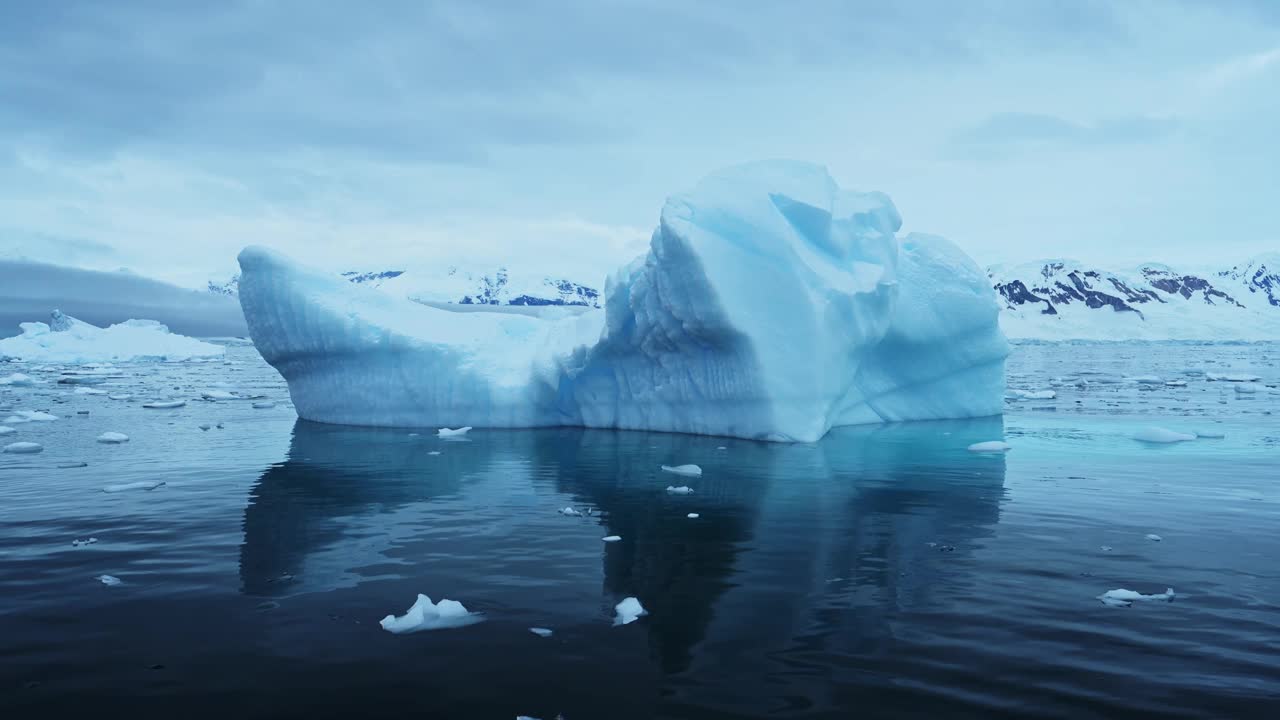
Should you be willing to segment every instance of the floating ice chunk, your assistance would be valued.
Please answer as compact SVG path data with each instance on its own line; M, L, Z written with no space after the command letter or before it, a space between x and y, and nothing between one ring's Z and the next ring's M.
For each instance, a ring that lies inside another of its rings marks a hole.
M119 444L129 441L129 437L123 433L113 432L105 432L97 437L97 442L107 444Z
M1261 379L1260 376L1250 374L1236 373L1214 373L1210 372L1205 375L1206 379L1210 381L1222 381L1242 383L1247 382L1255 382Z
M205 431L211 430L213 426L209 424L205 423L198 426L200 430Z
M1184 380L1172 380L1170 381L1166 381L1164 384L1169 387L1186 387L1188 383Z
M698 513L688 513L686 517L690 519L696 519L700 518L700 514Z
M1220 439L1225 438L1225 432L1219 430L1207 429L1194 430L1194 433L1198 438L1213 439Z
M1006 452L1013 447L1004 441L985 441L972 444L967 447L967 451L978 453L1001 453Z
M472 429L471 425L454 429L448 428L438 428L437 435L442 438L453 437L459 437L464 435Z
M1149 427L1140 430L1133 435L1133 439L1141 442L1162 444L1191 441L1196 439L1196 435L1177 432L1163 428L1157 427Z
M206 400L225 400L236 399L237 397L234 393L224 390L210 390L201 392L201 397Z
M724 446L718 446L716 449L719 451L726 451L728 447Z
M0 386L30 387L38 383L44 382L22 373L14 373L0 379Z
M185 400L175 400L171 401L156 401L142 404L142 408L159 409L170 409L183 407L187 404Z
M41 444L33 442L18 442L6 445L3 449L3 453L16 454L33 454L42 452L44 448Z
M700 477L702 474L702 469L697 464L686 464L682 465L674 466L661 465L661 471L684 476L695 477Z
M1145 375L1143 376L1136 376L1126 377L1125 380L1140 384L1160 385L1164 382L1162 378L1152 375Z
M622 538L618 535L610 535L602 538L602 541L608 543L619 542Z
M665 491L670 494L690 494L694 492L694 490L687 486L668 486Z
M481 614L469 612L461 603L443 598L439 603L433 603L427 595L419 594L416 601L403 616L388 615L379 622L383 629L396 634L462 627L480 622L484 619Z
M1097 597L1103 604L1114 607L1130 607L1134 601L1172 601L1175 595L1173 588L1167 588L1164 593L1146 595L1138 592L1125 589L1110 590Z
M99 580L104 586L117 586L122 584L122 580L114 576L105 574L96 577L95 579Z
M1056 398L1056 392L1052 390L1029 391L1017 389L1009 389L1004 396L1008 399L1019 399L1048 400Z
M582 513L576 509L570 506L568 506L557 510L560 514L568 516L582 516Z
M1258 392L1257 386L1253 385L1246 385L1241 384L1233 386L1234 391L1238 394L1254 394Z
M1102 545L1100 549L1104 552L1110 552L1114 549L1110 546L1106 545Z
M166 481L139 481L130 483L108 485L103 488L103 492L108 493L115 493L133 490L145 490L150 491L166 485Z
M0 436L8 435L11 434L16 433L16 430L10 427L4 426L0 426Z
M132 395L128 394L109 394L107 399L119 401L124 401L132 399Z
M81 386L75 389L73 394L82 395L105 395L108 393L103 390L91 387Z
M252 407L255 409L271 409L276 406L275 402L271 401L260 401L252 403Z
M429 451L426 455L432 456L436 456L441 455L441 451Z
M7 424L19 424L31 422L50 422L59 420L57 416L41 411L24 411L16 411L3 421Z
M98 539L95 537L90 537L87 539L82 540L80 539L74 539L72 542L73 547L77 547L84 546L97 543Z
M627 597L617 604L615 607L616 616L614 622L615 626L630 624L639 618L648 614L636 597Z
M553 630L548 628L536 627L532 627L528 630L537 636L545 638L553 636Z
M1143 537L1148 540L1156 542L1160 542L1163 538L1160 535L1152 533L1153 534L1148 534Z

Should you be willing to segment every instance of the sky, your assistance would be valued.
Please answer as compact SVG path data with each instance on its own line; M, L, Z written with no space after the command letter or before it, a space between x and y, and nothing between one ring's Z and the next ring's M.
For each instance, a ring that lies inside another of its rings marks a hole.
M440 263L555 272L587 283L644 250L665 198L721 167L764 158L796 158L825 164L843 188L888 192L904 217L904 228L953 238L981 264L1067 257L1119 267L1149 260L1196 266L1225 266L1280 246L1280 5L1271 0L1020 0L918 1L608 0L331 3L255 0L179 4L163 0L10 0L0 4L0 255L98 269L121 268L190 285L233 274L239 248L263 243L325 267L366 270Z

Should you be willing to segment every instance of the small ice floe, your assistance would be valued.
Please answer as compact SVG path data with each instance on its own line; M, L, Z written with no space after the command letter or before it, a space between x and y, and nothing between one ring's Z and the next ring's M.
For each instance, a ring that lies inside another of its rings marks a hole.
M690 519L696 519L700 518L700 514L698 513L689 513L685 516Z
M463 436L473 428L470 426L466 426L454 429L448 428L439 428L437 431L437 436L442 438L453 437L459 437Z
M3 453L16 454L32 454L42 452L44 448L41 444L33 442L18 442L6 445L3 449Z
M29 387L34 385L41 381L38 380L22 373L14 373L0 379L0 386Z
M616 616L614 622L615 626L630 624L640 617L648 614L636 597L627 597L617 604L615 607Z
M972 444L967 447L967 451L978 453L1001 453L1006 452L1013 447L1004 441L985 441Z
M97 442L107 444L117 444L124 443L129 441L129 437L123 433L113 432L105 432L97 437Z
M118 401L126 401L132 399L132 395L128 394L109 394L107 399Z
M271 401L259 401L252 403L252 408L257 409L271 409L276 406L275 402Z
M1199 429L1194 431L1194 434L1199 438L1212 439L1221 439L1225 438L1225 432L1219 430L1207 429Z
M99 542L96 537L91 537L85 540L77 539L73 540L71 544L75 547L85 546Z
M695 491L687 486L668 486L665 491L670 494L691 494Z
M139 481L130 483L108 485L103 488L103 492L108 493L113 493L124 492L134 490L145 490L150 491L166 485L166 481Z
M106 586L117 586L122 584L122 580L114 576L105 574L96 577L95 579L99 581Z
M719 451L725 451L727 450L727 446L718 446L716 449Z
M540 637L544 638L551 637L554 631L548 628L536 627L532 627L528 629L532 633Z
M1166 381L1164 384L1169 387L1186 387L1188 383L1184 380L1172 380L1170 381Z
M1161 542L1163 538L1157 534L1152 533L1144 536L1146 540L1157 542Z
M200 430L205 431L206 431L210 430L213 426L209 424L205 423L198 426Z
M1103 545L1100 549L1104 552L1111 552L1113 548L1112 547L1107 545Z
M441 455L441 451L429 451L426 455L432 456L436 456Z
M1173 588L1167 588L1164 593L1152 594L1148 595L1125 589L1110 590L1096 597L1105 605L1115 607L1130 607L1134 601L1172 601L1175 595Z
M76 388L73 394L80 395L105 395L108 393L104 390L90 387L81 386Z
M1261 379L1260 376L1250 374L1236 373L1214 373L1210 372L1205 375L1206 379L1210 381L1221 381L1241 383L1250 382L1256 382Z
M1126 377L1125 380L1139 384L1150 385L1156 385L1163 384L1163 379L1157 376L1151 375L1144 375L1142 376L1136 376Z
M174 400L172 401L156 401L142 404L142 407L152 409L170 409L183 407L187 404L185 400Z
M10 427L4 426L0 426L0 436L2 436L16 433L16 430Z
M462 627L480 622L484 619L481 614L469 612L460 602L444 599L434 604L428 596L419 593L416 601L403 616L388 615L379 622L383 629L395 634Z
M698 477L702 476L702 469L697 464L683 464L685 465L672 466L664 465L660 466L662 471L683 476Z
M1256 385L1245 385L1241 384L1239 385L1235 385L1233 389L1238 394L1255 394L1259 391Z
M582 516L582 513L576 509L570 506L562 508L557 511L560 514L568 516Z
M1056 398L1056 392L1052 390L1047 390L1031 391L1016 389L1008 389L1005 394L1006 399L1052 400Z
M622 538L618 535L610 535L602 538L602 541L608 543L619 542Z
M1133 439L1141 442L1150 443L1162 444L1182 442L1195 440L1197 435L1177 432L1163 428L1157 427L1149 427L1140 430L1133 435Z
M19 424L33 422L48 422L57 421L58 417L49 413L40 411L24 411L16 411L10 416L4 420L5 424Z
M208 390L201 393L202 399L211 401L236 399L237 397L234 393L224 390Z

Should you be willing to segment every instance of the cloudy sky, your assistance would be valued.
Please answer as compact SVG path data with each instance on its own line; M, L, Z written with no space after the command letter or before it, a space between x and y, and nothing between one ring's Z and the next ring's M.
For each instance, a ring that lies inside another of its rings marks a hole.
M899 2L731 0L368 2L233 0L202 4L147 0L10 0L0 4L0 254L106 269L118 267L189 283L232 273L237 249L251 243L269 244L323 264L362 269L434 261L553 269L589 278L643 248L665 197L721 166L759 158L788 157L824 162L843 187L889 192L904 216L905 228L949 235L983 263L1061 256L1119 264L1154 259L1201 266L1280 248L1280 3L1269 0L992 0Z

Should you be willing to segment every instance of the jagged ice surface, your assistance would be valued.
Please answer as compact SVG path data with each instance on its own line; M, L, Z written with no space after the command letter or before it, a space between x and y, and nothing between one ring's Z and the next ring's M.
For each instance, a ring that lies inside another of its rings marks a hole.
M298 413L311 421L377 426L516 427L563 425L686 432L783 441L815 441L836 425L1000 414L1007 343L998 328L995 296L983 272L952 243L930 235L894 236L902 221L890 200L882 194L841 191L820 165L770 161L733 168L707 178L692 191L667 200L647 254L614 273L605 284L604 308L566 317L537 317L507 312L464 312L415 304L288 261L266 249L248 248L241 255L240 299L255 345L287 380Z

